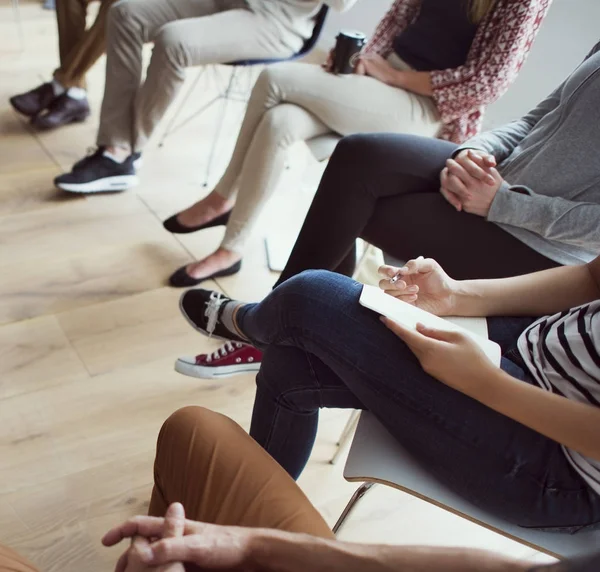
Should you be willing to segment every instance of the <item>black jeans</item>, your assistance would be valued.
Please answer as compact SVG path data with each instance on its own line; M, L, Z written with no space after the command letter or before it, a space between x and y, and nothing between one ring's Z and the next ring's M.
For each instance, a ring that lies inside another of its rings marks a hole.
M403 262L421 255L436 259L452 277L457 279L498 278L523 274L558 266L555 262L539 254L494 224L481 217L457 211L440 195L439 175L447 160L456 149L456 145L445 141L415 136L392 134L349 135L340 142L328 165L289 260L276 285L307 269L325 269L352 276L355 266L355 241L360 237Z
M257 388L250 433L294 478L298 477L310 455L316 435L320 407L367 409L372 412L399 442L436 477L470 501L522 526L577 530L600 522L600 498L572 467L559 444L438 381L425 373L408 347L379 321L378 315L358 304L361 284L339 274L321 271L307 271L289 280L271 292L261 303L242 306L236 316L239 327L264 354L257 380ZM490 337L499 343L503 351L502 369L524 383L534 383L513 352L518 337L533 319L505 317L488 320Z

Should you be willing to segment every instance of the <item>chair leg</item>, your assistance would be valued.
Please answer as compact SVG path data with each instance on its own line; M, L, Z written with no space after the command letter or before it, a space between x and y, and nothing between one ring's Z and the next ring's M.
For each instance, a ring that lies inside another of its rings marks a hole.
M25 48L24 35L23 26L20 9L20 5L19 0L12 0L12 5L17 26L20 45L22 52Z
M330 464L335 465L339 459L346 446L350 440L360 418L360 410L354 410L351 414L336 445L337 449L330 461Z
M336 536L345 522L358 503L364 496L376 483L372 482L365 482L357 489L344 509L334 526L332 530Z
M220 96L212 100L191 116L179 124L175 125L184 107L192 93L194 92L199 81L206 73L208 66L204 66L197 75L192 84L187 92L182 98L179 103L176 110L172 116L158 144L159 148L163 147L166 139L172 134L178 130L196 116L204 111L218 100Z
M223 103L217 125L207 165L203 187L207 187L209 182L212 170L214 159L219 142L222 129L232 88L236 79L237 71L237 67L233 67L228 86L223 96Z

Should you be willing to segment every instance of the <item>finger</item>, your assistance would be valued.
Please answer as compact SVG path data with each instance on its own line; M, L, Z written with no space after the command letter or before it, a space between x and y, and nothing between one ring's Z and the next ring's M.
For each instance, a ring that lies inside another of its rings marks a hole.
M152 555L144 562L153 566L159 566L173 562L192 562L199 567L202 568L204 558L210 558L210 555L206 549L209 545L203 545L202 536L182 536L184 537L169 538L161 540L155 543L150 547Z
M441 178L441 185L440 192L444 197L456 210L460 212L462 210L463 206L459 196L452 192L450 188L451 184L449 180L450 175L447 167L442 171Z
M490 168L494 167L498 164L497 163L495 156L492 155L487 153L482 153L481 156L483 163L485 167Z
M465 335L460 332L451 330L442 330L425 326L424 324L418 323L416 327L417 332L428 338L449 343L458 343L464 339Z
M117 562L115 569L115 572L125 572L126 568L127 568L128 558L128 550L126 550L120 557Z
M458 159L463 159L469 156L471 159L485 167L490 167L496 165L496 158L492 155L482 150L478 149L465 149L458 154L455 158Z
M443 188L446 185L448 176L448 168L446 167L441 171L440 176L440 183Z
M480 157L475 158L474 154L469 153L468 157L456 161L467 171L467 173L472 177L482 182L489 184L494 184L495 180L489 172L480 166L484 164L482 158Z
M418 294L404 293L399 293L396 291L388 290L383 292L403 302L410 304L414 304L418 299Z
M462 211L462 204L459 197L453 193L442 187L440 188L440 192L445 199L459 212Z
M385 276L389 278L396 276L396 275L400 269L400 268L388 265L383 265L378 268L378 274Z
M450 185L453 177L457 178L465 184L472 183L473 179L462 165L456 161L452 159L448 159L446 163L448 170L448 181ZM450 190L454 190L450 186Z
M183 505L180 503L174 503L169 506L165 515L164 533L163 538L174 538L183 536L185 525L185 513ZM173 564L168 564L155 568L156 572L184 572L184 566L180 563L175 563Z
M185 525L185 513L183 505L180 503L174 503L169 506L165 516L164 531L163 538L183 536Z
M131 538L137 536L142 536L147 538L154 537L162 537L164 525L164 519L162 518L143 516L137 516L107 532L102 539L102 545L109 547L117 544L126 538Z
M407 287L407 283L402 280L398 280L395 282L391 282L391 280L386 278L382 280L378 283L378 286L381 290L397 292L405 290Z
M389 329L407 344L415 354L419 350L424 347L424 342L426 342L427 338L419 333L416 329L410 329L384 316L383 315L380 319L388 329Z
M144 568L144 564L152 557L152 551L149 543L144 537L135 537L128 552L127 563L127 569L132 569L132 572L135 570L140 570Z
M424 256L420 256L415 259L409 260L404 267L408 270L402 274L405 275L411 275L429 272L434 269L436 263L433 259L429 258L427 260Z
M465 200L471 197L470 193L462 179L451 173L448 178L448 185L445 190L447 190L455 195L457 195L461 203Z

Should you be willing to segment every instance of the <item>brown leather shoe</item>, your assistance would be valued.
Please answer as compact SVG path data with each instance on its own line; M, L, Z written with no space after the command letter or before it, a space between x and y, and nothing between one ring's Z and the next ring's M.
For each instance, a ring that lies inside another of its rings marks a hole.
M12 97L9 100L13 108L18 112L28 117L34 117L49 106L55 98L54 92L51 83L45 83L32 90Z
M49 129L56 128L71 123L84 121L90 114L90 109L87 98L83 99L77 99L70 97L65 93L52 101L45 112L34 117L31 121L32 125L39 129Z

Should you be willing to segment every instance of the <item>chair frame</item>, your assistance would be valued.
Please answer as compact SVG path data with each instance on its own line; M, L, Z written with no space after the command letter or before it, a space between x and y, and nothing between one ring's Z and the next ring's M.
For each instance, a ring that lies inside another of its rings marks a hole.
M209 67L215 69L215 66L204 66L185 95L181 100L159 142L158 146L162 148L167 138L193 119L205 112L218 102L223 102L219 115L206 169L203 186L208 186L215 156L219 141L229 101L248 102L252 81L245 93L238 94L234 93L235 80L239 80L239 69L248 68L296 60L305 56L313 50L317 43L322 31L330 8L325 3L315 17L315 24L312 35L304 44L300 51L287 58L253 59L236 61L222 64L233 67L227 87L214 98L182 122L177 123L179 115L199 81Z
M18 31L19 41L21 50L25 49L24 33L19 0L11 0L15 21L17 25Z
M373 468L369 477L369 464L375 461L368 456L372 448L367 445L372 440L384 439L379 454L393 454L395 440L388 434L379 436L379 425L370 413L369 419L365 419L366 425L357 442L357 451L358 459L364 459L356 465L357 457L346 466L344 477L347 481L360 483L332 529L334 533L338 534L362 498L378 483L408 494L504 537L540 552L559 559L592 552L600 537L599 531L583 532L574 536L571 542L567 534L522 529L493 515L492 513L473 506L473 513L470 512L470 503L463 500L457 503L460 496L448 490L448 502L444 502L444 483L438 482L439 488L429 489L427 483L422 490L417 486L413 489L409 483L421 483L420 478L430 479L427 469L420 467L416 475L410 465L410 453L407 459L407 480L405 484L383 468ZM403 461L398 466L394 466L393 471L402 470ZM561 540L549 542L550 536ZM433 496L428 495L433 491ZM523 530L523 535L518 533ZM437 480L433 479L432 484Z

